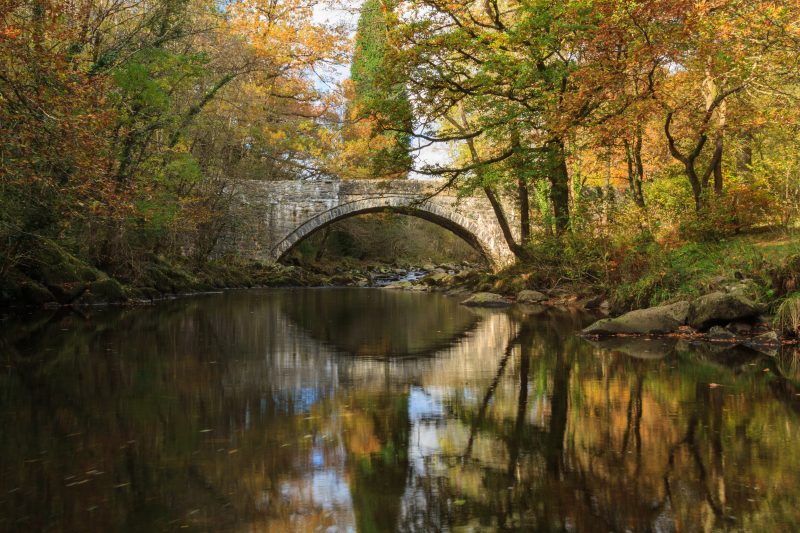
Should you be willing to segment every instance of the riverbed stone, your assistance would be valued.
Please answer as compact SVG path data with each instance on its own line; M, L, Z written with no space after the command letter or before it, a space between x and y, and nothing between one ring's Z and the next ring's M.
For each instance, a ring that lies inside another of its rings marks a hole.
M487 292L480 292L474 294L470 297L462 302L462 305L473 307L506 307L511 305L509 301L499 294Z
M522 290L517 294L516 299L517 302L523 304L536 304L548 300L548 296L543 293L535 290Z
M757 345L771 345L775 346L780 345L781 341L779 335L774 331L769 331L757 336L750 339L750 344Z
M423 281L426 285L437 286L446 285L453 279L450 275L445 272L437 270L427 276L423 277Z
M399 281L388 284L383 287L384 289L397 290L410 290L413 286L412 282L405 280Z
M90 283L86 291L73 303L81 305L120 303L125 302L128 298L124 289L119 282L111 278L105 278L100 280Z
M698 298L690 304L687 321L690 326L700 330L706 330L712 326L725 324L736 321L753 321L759 316L760 312L759 306L742 293L736 293L714 292Z
M720 326L712 326L707 333L707 337L712 340L725 341L731 341L736 339L737 337L735 334Z
M662 334L676 331L685 323L689 306L688 302L682 301L673 304L632 311L615 318L601 319L583 330L584 334L602 336L620 334Z

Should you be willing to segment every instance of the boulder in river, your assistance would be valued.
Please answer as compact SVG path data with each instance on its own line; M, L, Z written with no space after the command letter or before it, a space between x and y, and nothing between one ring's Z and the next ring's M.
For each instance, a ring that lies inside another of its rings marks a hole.
M774 331L770 331L754 337L750 339L749 344L756 345L768 345L777 346L781 344L780 336Z
M775 331L770 331L751 338L744 344L748 347L758 352L771 356L776 356L781 346L781 339Z
M522 304L535 304L543 302L549 299L547 296L541 292L533 290L522 290L517 294L516 301Z
M426 285L435 286L439 286L448 285L452 280L452 276L442 271L435 271L422 279Z
M681 326L685 324L689 306L688 302L682 301L673 304L632 311L615 318L610 318L599 320L583 330L583 334L603 336L618 334L660 334L674 332Z
M714 292L695 299L689 307L687 322L691 326L700 330L705 330L714 325L723 325L732 322L756 320L761 311L758 305L743 294L737 293Z
M462 302L462 305L473 307L506 307L511 305L507 299L498 294L487 292L479 292L474 294Z
M397 281L383 286L384 289L391 289L398 290L396 289L406 290L410 290L414 286L412 282L405 280Z
M708 330L707 336L710 340L723 341L734 341L738 338L734 333L720 326L713 326Z

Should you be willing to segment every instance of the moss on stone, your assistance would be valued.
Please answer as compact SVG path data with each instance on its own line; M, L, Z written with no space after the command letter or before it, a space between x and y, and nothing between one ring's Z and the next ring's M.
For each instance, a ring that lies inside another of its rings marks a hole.
M121 303L127 301L128 298L125 290L119 282L111 278L105 278L91 283L86 290L75 303L80 304L94 304Z

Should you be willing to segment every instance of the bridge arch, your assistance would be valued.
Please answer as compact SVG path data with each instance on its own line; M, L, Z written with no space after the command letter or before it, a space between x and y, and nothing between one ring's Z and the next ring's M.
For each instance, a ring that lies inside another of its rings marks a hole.
M314 215L301 224L273 247L270 254L276 261L281 259L296 245L313 233L340 220L363 214L386 211L390 211L424 219L450 230L463 239L480 253L494 270L507 264L506 258L499 256L493 243L492 234L473 221L446 205L440 205L431 200L417 201L404 196L382 196L346 202Z

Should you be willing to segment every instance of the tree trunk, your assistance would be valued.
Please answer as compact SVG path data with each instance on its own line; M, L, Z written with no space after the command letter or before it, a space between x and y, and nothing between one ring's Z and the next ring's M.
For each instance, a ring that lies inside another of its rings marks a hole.
M323 229L323 234L317 250L315 256L315 262L320 262L323 258L328 238L330 234L331 226L329 225Z
M704 205L703 190L702 183L700 181L693 164L687 164L685 166L686 173L689 179L692 189L693 197L695 204L695 209L697 212L701 211Z
M569 207L569 186L568 182L569 178L565 155L565 147L562 139L558 138L547 143L547 154L549 166L550 198L552 203L556 232L559 236L568 230L570 218Z
M739 174L749 175L752 171L753 157L753 136L750 132L743 135L742 142L742 146L737 158L737 170Z
M531 226L530 221L530 213L529 190L526 181L522 178L518 180L518 195L520 206L520 242L523 247L530 241Z
M493 190L488 186L484 186L483 189L493 209L496 218L501 228L506 243L517 258L523 260L528 257L524 247L517 243L514 237L509 223L502 206Z
M724 135L721 131L716 138L715 155L713 163L714 185L714 191L716 196L721 196L723 192L722 156L724 145Z
M636 133L633 143L625 139L624 143L627 165L629 186L633 200L638 207L644 209L645 207L645 202L642 189L642 183L644 179L644 170L641 152L642 150L642 135L641 131L638 127Z

